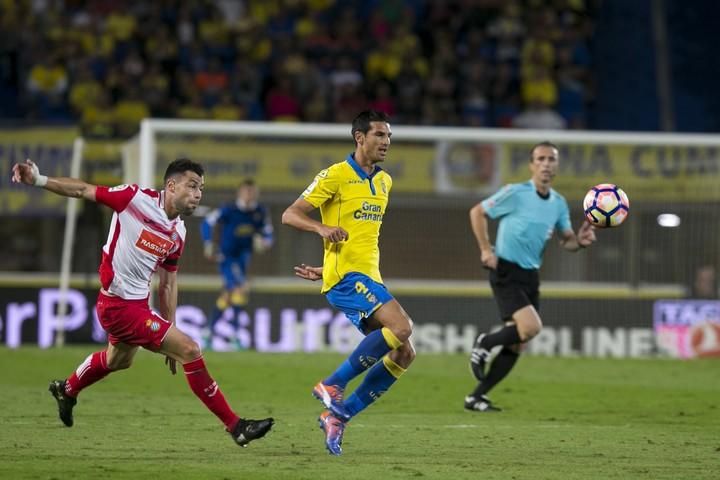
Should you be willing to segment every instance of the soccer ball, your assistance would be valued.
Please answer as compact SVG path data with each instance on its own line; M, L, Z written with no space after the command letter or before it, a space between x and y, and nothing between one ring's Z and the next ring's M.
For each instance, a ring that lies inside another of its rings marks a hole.
M599 184L590 189L586 195L583 202L583 208L586 219L593 225L599 227L616 227L623 223L629 214L630 203L626 193L615 184L605 184Z

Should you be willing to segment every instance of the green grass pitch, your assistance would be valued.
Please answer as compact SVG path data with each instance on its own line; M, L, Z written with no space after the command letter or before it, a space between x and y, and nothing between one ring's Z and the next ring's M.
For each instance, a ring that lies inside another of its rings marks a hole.
M252 417L275 416L276 428L265 438L239 449L187 387L183 374L171 377L159 355L141 352L130 370L116 373L82 393L75 411L75 426L67 429L58 421L55 402L47 391L48 380L65 377L96 347L88 346L40 351L34 348L0 349L0 478L7 479L352 479L614 479L717 479L720 466L720 363L716 361L618 360L523 357L511 376L493 392L492 399L506 411L495 414L464 412L461 399L473 386L465 355L422 355L394 388L347 427L343 457L328 456L316 420L321 405L311 397L310 388L342 359L338 354L259 354L251 352L205 354L209 369L238 413Z

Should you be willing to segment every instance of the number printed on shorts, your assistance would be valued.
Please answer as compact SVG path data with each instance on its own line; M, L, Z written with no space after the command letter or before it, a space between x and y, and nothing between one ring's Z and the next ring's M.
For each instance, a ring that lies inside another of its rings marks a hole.
M356 292L364 296L369 303L373 304L377 303L376 297L362 281L356 281L355 288Z

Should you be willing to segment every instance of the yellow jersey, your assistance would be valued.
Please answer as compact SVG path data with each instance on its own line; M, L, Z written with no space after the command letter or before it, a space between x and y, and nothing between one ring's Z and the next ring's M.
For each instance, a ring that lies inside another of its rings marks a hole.
M327 292L348 273L355 272L364 274L382 284L379 266L380 257L379 248L380 229L388 202L392 179L388 173L376 165L374 171L369 175L358 165L351 153L344 162L334 164L319 173L301 196L316 208L320 208L322 223L329 226L344 228L348 233L348 239L342 242L334 243L324 239L323 285L322 292Z

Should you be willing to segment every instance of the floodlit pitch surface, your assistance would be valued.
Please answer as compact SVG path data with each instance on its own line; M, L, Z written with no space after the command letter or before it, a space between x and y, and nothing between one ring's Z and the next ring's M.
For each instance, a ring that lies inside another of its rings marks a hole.
M461 401L473 384L464 355L422 356L388 394L348 426L341 458L327 455L316 419L321 407L310 395L311 386L342 359L335 354L305 354L207 353L207 363L230 402L241 415L276 418L275 430L246 449L237 448L215 419L190 392L181 373L172 378L159 355L139 353L132 369L112 375L83 393L75 410L75 426L67 429L58 421L55 402L47 391L48 380L68 374L94 347L42 351L32 348L14 350L0 349L0 478L13 479L285 479L566 479L718 479L720 456L720 361L566 359L523 357L511 376L491 396L506 411L495 414L465 412Z

